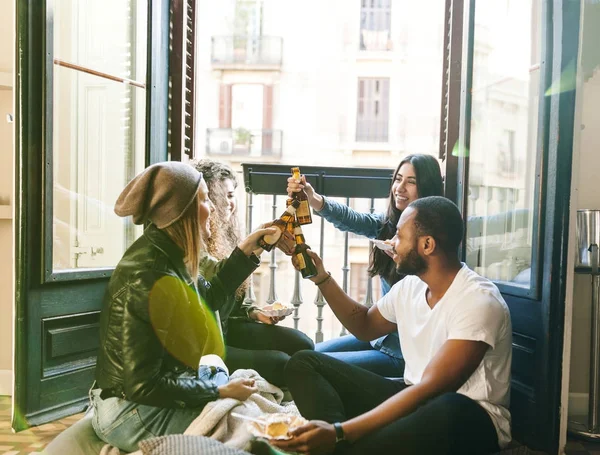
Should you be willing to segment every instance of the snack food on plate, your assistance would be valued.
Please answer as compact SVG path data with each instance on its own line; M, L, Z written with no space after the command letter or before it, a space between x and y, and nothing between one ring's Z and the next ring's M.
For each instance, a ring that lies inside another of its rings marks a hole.
M269 436L273 438L282 437L288 436L289 424L284 421L279 421L277 422L272 422L265 425L265 433Z
M284 304L280 302L274 302L273 304L267 305L259 309L264 315L271 317L280 317L287 316L293 313L294 309L294 306Z
M250 431L254 436L261 437L268 439L276 439L283 440L291 438L290 431L303 425L307 422L303 417L280 413L264 415L259 419L264 420L265 424L253 423L249 424Z

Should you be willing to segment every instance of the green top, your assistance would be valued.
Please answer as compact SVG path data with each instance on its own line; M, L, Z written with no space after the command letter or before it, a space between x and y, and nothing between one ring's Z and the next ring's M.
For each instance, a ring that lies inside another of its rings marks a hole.
M258 307L244 301L246 296L239 297L235 295L228 295L223 303L218 312L218 317L220 321L224 336L227 335L228 319L242 319L251 320L249 313ZM207 254L200 258L199 267L199 274L203 276L207 281L211 280L213 276L217 275L224 265L224 260L219 260Z

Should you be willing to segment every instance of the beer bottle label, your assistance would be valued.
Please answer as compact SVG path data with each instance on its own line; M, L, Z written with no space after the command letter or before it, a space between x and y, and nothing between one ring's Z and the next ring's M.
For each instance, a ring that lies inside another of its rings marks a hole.
M301 270L306 268L306 263L304 259L304 256L300 253L296 255L299 267Z
M300 202L300 206L298 208L296 212L296 216L299 218L310 217L310 207L308 201L305 200Z

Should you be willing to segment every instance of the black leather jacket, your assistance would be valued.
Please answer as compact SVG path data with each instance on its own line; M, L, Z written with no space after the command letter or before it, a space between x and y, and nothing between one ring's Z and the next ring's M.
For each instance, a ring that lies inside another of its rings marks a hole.
M166 234L151 224L125 253L112 275L104 298L100 320L100 348L96 369L96 380L99 387L113 395L141 404L168 408L199 407L219 397L216 383L198 378L198 366L201 355L213 353L223 355L223 341L213 314L206 305L215 311L232 295L239 286L259 265L257 256L248 257L237 247L210 282L201 277L194 283L184 264L182 251Z

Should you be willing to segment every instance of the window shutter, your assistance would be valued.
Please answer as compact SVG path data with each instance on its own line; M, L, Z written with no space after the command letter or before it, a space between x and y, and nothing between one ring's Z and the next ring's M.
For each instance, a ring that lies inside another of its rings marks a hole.
M263 85L263 123L262 138L263 152L265 155L272 154L273 144L273 111L273 85Z
M378 122L380 129L378 136L379 140L384 141L388 141L389 117L389 94L390 80L386 78L381 80L380 87L381 91L380 100L380 106L381 108L379 117Z
M272 123L273 113L272 115L273 97L273 85L265 85L263 92L263 129L269 130L273 127Z
M358 80L356 137L356 141L361 142L388 142L389 107L389 78L374 79L368 78Z
M439 157L442 161L450 159L452 150L458 140L460 111L462 51L463 23L462 24L463 8L462 2L453 2L453 0L446 0L445 7L443 53L442 86L442 93L440 123Z
M232 84L221 84L220 88L219 99L219 128L226 129L231 128L231 114L232 92Z
M442 88L440 123L439 157L444 163L444 172L445 196L457 203L459 199L458 190L459 161L458 156L453 156L452 149L458 144L460 129L460 122L462 69L462 62L464 3L460 1L446 0L445 7L444 50L443 59Z
M195 50L195 22L196 0L173 0L171 4L171 27L172 31L170 53L170 77L171 81L170 96L170 116L169 147L171 160L182 161L182 152L186 154L188 158L192 158L194 153L194 122Z

